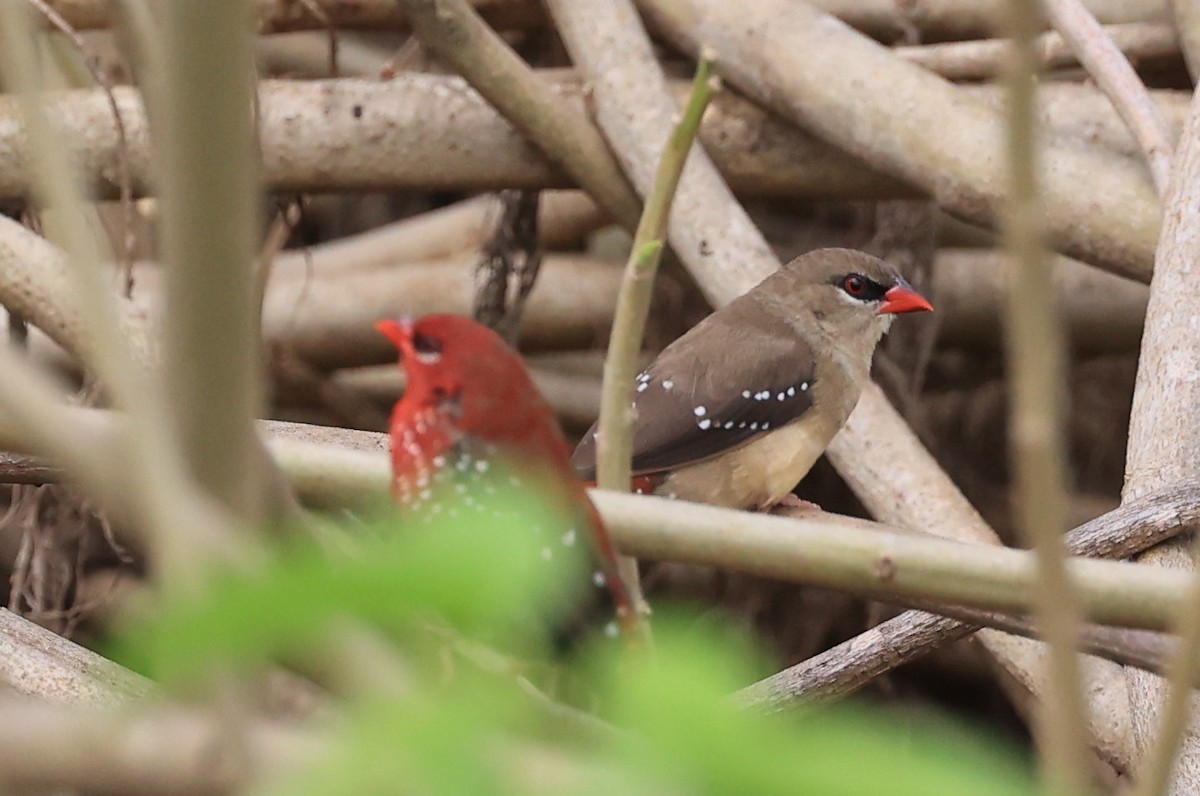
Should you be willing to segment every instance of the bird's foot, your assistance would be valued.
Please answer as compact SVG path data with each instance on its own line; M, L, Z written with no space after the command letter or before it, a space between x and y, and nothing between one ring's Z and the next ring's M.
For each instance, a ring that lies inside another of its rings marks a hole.
M779 501L767 510L772 513L787 513L787 511L819 512L824 511L819 505L813 502L802 499L792 493L788 493Z

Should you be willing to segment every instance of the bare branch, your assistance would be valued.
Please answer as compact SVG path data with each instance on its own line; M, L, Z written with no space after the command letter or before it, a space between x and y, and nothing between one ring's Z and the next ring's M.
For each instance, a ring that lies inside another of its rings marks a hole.
M1158 195L1164 196L1171 175L1174 146L1171 133L1162 115L1150 99L1144 86L1126 57L1080 0L1045 0L1045 6L1054 26L1069 43L1090 75L1107 95L1137 140L1148 163Z

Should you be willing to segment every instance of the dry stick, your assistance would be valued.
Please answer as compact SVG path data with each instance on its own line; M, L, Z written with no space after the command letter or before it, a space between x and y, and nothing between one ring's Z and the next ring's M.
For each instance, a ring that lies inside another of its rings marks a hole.
M1093 624L1081 624L1079 631L1079 650L1127 666L1132 666L1148 671L1161 674L1165 668L1170 653L1176 649L1173 636L1161 632L1111 627ZM1004 614L948 605L902 603L907 607L930 612L972 625L994 629L1036 640L1045 640L1039 631L1037 623L1029 618L1008 616ZM1200 685L1200 677L1196 677L1195 684Z
M581 187L587 191L626 228L635 229L640 211L640 201L627 182L601 135L585 116L565 102L484 22L465 0L397 0L399 6L408 13L417 35L425 46L469 81L471 85L535 143Z
M967 544L846 517L812 514L790 518L735 511L652 496L629 495L600 490L598 501L613 539L621 549L640 557L721 567L745 573L837 589L882 599L927 600L1009 613L1026 613L1033 604L1031 591L1038 576L1034 552L988 545ZM1182 588L1190 581L1185 573L1153 572L1128 562L1073 558L1067 566L1085 613L1093 622L1159 631L1173 624L1183 604Z
M805 703L826 701L847 695L880 676L943 645L972 634L979 626L920 611L908 611L820 654L742 690L737 697L743 704L763 710L779 710ZM1155 491L1075 528L1065 539L1071 554L1111 558L1124 558L1179 534L1200 528L1200 482L1191 482Z
M653 292L654 280L660 260L668 219L678 183L715 84L710 81L711 59L702 53L697 65L690 96L682 115L664 149L636 231L618 297L604 371L598 430L596 434L597 452L597 485L604 489L626 492L630 489L633 415L631 407L635 376ZM622 555L618 560L620 571L629 587L636 610L642 614L650 613L640 589L636 559Z
M135 210L130 162L130 146L125 124L113 93L113 83L101 70L94 55L80 34L53 8L44 0L28 0L51 24L71 41L93 79L104 92L109 104L118 139L117 166L120 204L122 211L122 222L120 259L125 275L124 294L127 298L131 296L133 288L133 251L136 241L134 228Z
M1067 520L1065 441L1063 435L1064 378L1066 359L1062 329L1056 310L1049 259L1043 244L1041 199L1035 143L1038 139L1034 100L1038 61L1033 42L1039 19L1037 0L1010 0L1005 23L1012 37L1014 53L1007 70L1009 189L1002 222L1005 247L1011 259L1006 330L1010 395L1010 448L1015 464L1016 515L1024 538L1035 549L1038 575L1033 591L1037 622L1049 644L1049 674L1045 696L1036 712L1045 790L1050 793L1080 796L1087 790L1087 729L1079 658L1076 651L1080 609L1065 567L1066 550L1062 536Z
M672 39L694 53L701 39L717 50L719 71L729 82L791 120L886 173L924 187L946 210L983 225L995 225L1004 195L1003 116L971 100L961 89L917 66L900 60L894 53L797 0L763 0L750 4L735 4L714 0L639 0L649 17ZM1052 140L1047 142L1043 161L1047 229L1051 244L1062 252L1122 274L1143 278L1150 272L1160 219L1159 203L1139 164L1115 162L1092 147Z
M1044 0L1046 10L1054 26L1069 43L1088 72L1109 98L1140 146L1148 164L1159 196L1165 195L1170 177L1173 154L1172 135L1162 114L1150 99L1145 87L1126 57L1080 0Z
M343 79L335 81L265 81L260 84L260 123L266 182L272 190L287 192L417 189L466 191L569 187L570 181L459 76L408 73L390 82ZM747 196L867 199L910 198L925 195L919 188L876 171L729 90L714 98L698 138L732 190ZM116 168L117 141L106 98L101 90L56 91L45 98L73 146L86 183L101 196L116 195L104 174ZM1116 162L1115 155L1139 152L1102 93L1088 85L1054 82L1040 92L1048 127L1058 135L1086 139L1082 146ZM0 199L21 200L29 193L25 141L11 103L0 97ZM135 193L149 186L150 139L139 91L119 86L114 93L129 133ZM590 101L579 76L565 70L541 70L535 74L552 85L554 93L583 114ZM1182 126L1189 94L1161 89L1152 94L1174 125ZM999 112L1002 98L994 85L957 86L962 94ZM1102 172L1100 180L1147 184L1141 164L1119 164L1122 176ZM612 126L601 89L597 83L593 102L600 125ZM655 161L650 155L635 160L648 189ZM662 141L668 135L674 104L662 98ZM665 88L679 101L687 92L685 81L668 81ZM648 93L628 75L616 88ZM148 66L138 72L143 85L155 75ZM705 228L710 231L728 223L719 216ZM679 193L687 191L689 167ZM1149 267L1137 278L1149 282ZM737 259L725 264L736 270Z
M651 190L660 149L673 130L678 107L646 31L640 24L633 0L552 0L547 4L560 34L588 86L596 120L620 158L627 175L644 196ZM706 298L716 307L729 302L780 267L767 242L732 193L704 149L715 140L702 141L689 158L677 188L674 209L668 221L668 244L695 277ZM764 131L749 134L760 140L770 136ZM739 131L733 137L741 139L746 133ZM715 110L706 116L717 117Z
M1123 500L1132 500L1149 490L1196 477L1200 471L1200 318L1193 309L1200 300L1200 240L1195 233L1200 224L1200 96L1195 95L1181 141L1176 169L1166 201L1165 220L1153 277L1131 413ZM1186 610L1178 617L1179 655L1171 661L1169 690L1164 680L1127 670L1135 739L1142 756L1137 794L1200 793L1200 742L1195 734L1199 724L1191 716L1195 703L1188 683L1200 650L1200 568L1196 564L1200 541L1194 543L1191 557L1181 540L1149 551L1140 561L1193 570Z
M1183 56L1193 83L1200 77L1200 5L1190 0L1168 0L1167 4L1174 22Z
M1006 39L979 40L895 47L894 52L902 58L952 80L982 80L998 76L1011 51L1011 41ZM1130 23L1121 25L1103 26L1102 30L1129 60L1162 59L1180 55L1179 39L1173 25L1157 23ZM1077 66L1079 59L1060 33L1048 32L1038 36L1035 43L1041 69L1049 69Z

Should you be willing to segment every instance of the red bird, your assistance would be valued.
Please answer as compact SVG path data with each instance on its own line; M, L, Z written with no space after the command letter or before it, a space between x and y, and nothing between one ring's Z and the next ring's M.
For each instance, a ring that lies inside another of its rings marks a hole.
M585 529L601 566L593 581L611 594L620 627L629 633L635 629L637 618L628 592L617 570L615 553L601 520L570 463L571 450L553 412L534 385L517 352L494 331L464 316L431 314L416 319L382 320L375 325L400 350L400 364L408 376L405 391L392 412L389 429L393 470L393 494L402 505L415 509L426 503L443 480L460 482L463 475L486 473L499 458L556 485L565 501L576 509L580 529ZM574 545L577 533L571 528L563 537L563 544ZM465 494L464 505L475 505L473 497ZM440 505L428 505L431 511L441 511Z

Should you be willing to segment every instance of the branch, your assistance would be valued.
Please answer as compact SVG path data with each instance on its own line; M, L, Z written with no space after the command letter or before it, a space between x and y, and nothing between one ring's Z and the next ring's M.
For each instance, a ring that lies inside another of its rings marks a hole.
M1089 74L1106 94L1137 141L1149 166L1159 196L1165 195L1171 174L1174 146L1171 131L1126 56L1080 0L1045 0L1045 8L1054 26L1070 45Z
M284 346L310 364L325 369L394 362L395 354L366 321L412 313L445 312L469 314L472 300L474 255L466 253L445 260L349 271L328 260L308 266L301 257L283 258L277 263L268 286L263 314L264 336L271 344ZM522 320L521 343L526 350L589 348L598 344L610 328L622 274L612 263L577 255L549 255L545 259ZM659 299L670 296L678 283L663 279L657 289ZM148 288L154 288L149 275L139 277ZM152 293L146 298L154 307Z
M1080 617L1074 586L1067 573L1065 543L1062 537L1067 521L1066 457L1063 424L1066 360L1063 334L1056 311L1051 274L1041 224L1044 213L1035 142L1039 136L1034 100L1038 64L1033 41L1039 17L1037 0L1011 0L1004 24L1013 39L1013 56L1006 71L1009 103L1007 116L1008 194L1003 209L1003 238L1010 257L1006 359L1010 395L1009 446L1014 460L1016 515L1024 541L1034 549L1038 573L1032 590L1037 623L1049 643L1047 692L1034 711L1046 792L1081 796L1087 791L1087 731L1080 662L1076 649Z
M0 607L0 682L16 693L65 704L115 707L146 699L155 694L155 687L150 681L89 650Z
M1071 351L1085 354L1135 352L1140 342L1148 295L1147 286L1099 270L1065 257L1053 257L1050 264L1056 306L1068 331ZM1009 265L1003 251L965 249L941 249L936 253L931 291L937 301L939 342L956 346L975 346L988 350L994 349L1002 338L1005 274Z
M639 557L714 566L787 581L833 588L863 596L928 600L1009 613L1027 613L1033 605L1032 593L1037 576L1034 552L954 542L885 525L833 515L805 515L788 518L735 511L649 496L626 495L602 490L593 493L615 543L624 552ZM1128 562L1071 559L1068 569L1087 617L1098 623L1162 631L1171 625L1184 604L1181 588L1190 580L1183 573L1151 572Z
M265 183L272 189L286 192L390 190L399 189L487 191L503 188L568 188L572 183L459 76L406 74L388 82L351 80L261 82L259 119ZM885 175L728 90L716 96L700 128L700 142L735 192L751 196L870 199L907 198L924 195L919 188ZM104 198L119 195L111 175L116 174L119 144L101 91L71 91L46 94L49 114L60 123L87 189ZM1107 162L1116 153L1137 153L1126 129L1101 93L1084 85L1057 83L1043 87L1040 98L1046 125L1055 135L1086 139L1080 146L1102 152ZM17 200L29 195L30 180L24 140L11 100L0 96L0 200ZM149 189L149 135L140 93L120 86L113 92L127 128L135 194L144 195ZM576 75L563 70L541 70L535 74L582 114L586 109L585 87ZM1188 96L1178 91L1157 91L1152 94L1172 123L1183 123ZM959 87L963 94L1000 112L1003 98L995 86ZM1144 173L1136 166L1117 176L1105 165L1106 180L1144 182ZM672 81L666 85L677 102L687 95L686 82ZM913 152L936 168L937 153ZM656 161L646 156L646 185ZM662 121L669 130L671 111L666 110Z
M985 39L981 40L894 47L894 51L898 56L951 80L983 80L999 76L1004 62L1011 54L1011 41L1007 39ZM1180 56L1179 39L1174 26L1158 23L1131 23L1102 27L1103 31L1117 48L1132 62L1147 60L1157 61ZM1061 34L1050 32L1038 36L1035 43L1040 67L1046 69L1078 66L1079 60Z
M641 0L641 7L667 36L693 53L704 42L715 48L721 75L751 97L884 172L924 188L943 207L971 221L989 226L996 224L1003 198L1003 117L970 100L960 89L923 69L897 58L893 53L800 1L766 0L745 6L712 0ZM1050 140L1044 153L1046 224L1051 244L1062 252L1113 271L1144 279L1152 264L1160 219L1159 203L1136 163L1119 163L1091 148Z
M474 11L465 0L396 0L410 16L417 35L428 49L465 77L472 86L530 138L543 152L627 229L636 227L641 202L624 178L604 139L586 117L556 95Z
M771 711L784 709L803 703L826 701L848 695L876 678L939 647L977 632L979 626L920 611L908 611L809 659L740 691L737 699L748 707ZM1113 558L1124 558L1200 525L1200 483L1194 482L1158 491L1126 504L1071 531L1066 542L1072 554Z
M1180 144L1177 166L1166 201L1165 220L1154 271L1130 419L1123 500L1132 500L1148 491L1200 476L1200 350L1200 317L1192 309L1200 299L1200 242L1195 233L1200 221L1200 98L1195 96ZM1172 662L1169 692L1164 680L1128 670L1134 733L1138 749L1147 756L1139 767L1141 794L1162 793L1169 781L1171 794L1200 791L1200 739L1195 733L1200 726L1190 718L1193 701L1188 681L1200 647L1200 571L1195 565L1196 545L1190 554L1182 540L1154 549L1138 559L1146 563L1193 571L1186 595L1193 602L1178 616L1179 656Z

